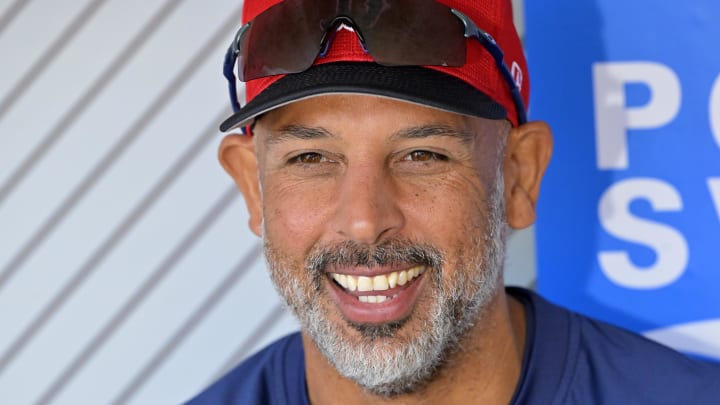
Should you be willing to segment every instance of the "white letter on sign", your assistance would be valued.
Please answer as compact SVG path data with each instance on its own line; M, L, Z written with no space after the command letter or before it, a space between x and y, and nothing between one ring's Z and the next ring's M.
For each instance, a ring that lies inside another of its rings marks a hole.
M708 186L710 191L711 197L714 203L719 222L720 220L720 178L708 178Z
M599 169L626 169L629 164L627 141L627 129L651 129L663 126L673 120L679 111L681 100L681 89L679 80L674 72L666 66L657 63L645 62L612 62L608 63L594 63L593 70L597 163ZM651 93L650 101L646 105L638 107L626 107L625 84L636 83L647 85Z
M710 121L710 125L713 135L718 146L720 149L720 74L714 84L711 94L709 111Z
M661 288L672 283L682 275L686 268L689 256L687 243L682 235L676 230L666 225L633 216L629 209L630 203L636 199L647 199L655 211L678 211L682 209L682 200L677 191L670 185L658 179L645 178L624 180L611 186L603 195L599 204L599 217L601 225L610 234L620 239L645 245L654 250L657 257L654 264L645 268L634 266L626 251L601 251L598 256L601 269L606 276L615 283L626 288L643 289Z

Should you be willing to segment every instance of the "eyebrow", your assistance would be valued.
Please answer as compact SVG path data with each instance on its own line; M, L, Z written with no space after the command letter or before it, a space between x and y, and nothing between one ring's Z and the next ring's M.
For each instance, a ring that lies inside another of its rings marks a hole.
M466 129L459 130L453 127L441 124L431 124L422 126L403 129L393 134L389 139L392 141L403 139L420 139L432 137L446 137L455 138L466 144L472 143L476 135Z
M326 129L321 127L306 127L298 125L288 125L275 132L272 135L265 138L265 145L271 145L278 144L288 140L303 140L322 139L335 138L334 134Z
M457 139L466 144L470 143L475 139L475 134L465 129L461 130L442 124L432 124L415 127L405 128L394 133L389 137L388 141L397 141L403 139L421 139L433 137L448 137ZM302 140L325 139L335 138L337 136L327 129L320 127L307 127L299 125L288 125L273 133L273 135L265 138L265 145L275 145L290 140Z

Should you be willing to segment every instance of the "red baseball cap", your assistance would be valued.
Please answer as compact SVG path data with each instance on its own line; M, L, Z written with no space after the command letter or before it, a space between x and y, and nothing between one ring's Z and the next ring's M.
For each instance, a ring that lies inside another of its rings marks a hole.
M339 30L334 38L326 55L317 58L309 69L299 73L274 75L251 80L245 84L245 105L220 125L222 131L248 126L260 115L288 103L315 96L334 93L357 93L388 97L462 114L492 119L507 119L515 126L519 125L518 111L508 84L508 78L504 77L494 58L482 44L473 38L466 39L466 63L458 67L436 66L386 66L375 63L372 57L364 49L353 30ZM504 61L521 96L524 106L529 105L529 78L526 59L513 20L511 0L436 0L441 4L459 11L468 17L480 28L492 36L504 54ZM244 24L283 0L246 0L243 9Z

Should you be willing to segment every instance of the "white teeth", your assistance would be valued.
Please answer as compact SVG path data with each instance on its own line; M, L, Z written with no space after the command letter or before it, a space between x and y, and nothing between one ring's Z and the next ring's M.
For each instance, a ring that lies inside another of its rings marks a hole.
M377 295L379 296L358 296L358 300L361 302L366 303L381 303L391 299L395 297L395 294L393 297L389 297L381 295Z
M346 288L350 291L356 291L357 287L357 280L355 277L347 275L346 278L347 286Z
M383 291L388 289L389 284L388 277L384 275L378 275L373 278L373 290L378 291Z
M373 289L373 282L371 278L363 276L359 276L361 277L358 277L357 282L358 291L364 292L367 291L372 291ZM353 276L348 276L351 277Z
M404 285L425 272L426 268L423 266L417 266L410 269L388 273L390 274L378 275L373 277L357 276L335 273L331 273L331 277L340 285L344 288L350 291L359 291L363 292L372 291L384 291L393 288Z
M398 273L396 272L392 272L387 277L389 288L393 288L397 285L398 279Z
M408 280L408 272L406 271L400 271L398 275L398 285L402 286L406 284Z

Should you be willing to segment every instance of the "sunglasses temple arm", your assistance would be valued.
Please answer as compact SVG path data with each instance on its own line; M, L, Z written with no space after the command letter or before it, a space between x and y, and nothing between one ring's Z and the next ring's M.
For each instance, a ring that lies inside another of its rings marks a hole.
M498 66L500 69L501 73L505 78L509 85L513 100L517 111L518 121L518 125L522 125L527 123L527 115L523 100L518 87L510 71L505 63L501 60Z
M517 112L518 120L518 124L521 125L527 122L527 115L522 97L519 89L514 79L512 74L504 61L504 54L492 36L480 28L468 17L464 14L452 8L451 12L460 19L464 26L465 31L464 36L468 38L472 37L476 38L491 55L494 59L499 70L509 87Z
M509 87L517 112L518 120L518 124L521 125L527 122L526 112L520 91L510 70L504 60L504 54L495 41L490 35L478 29L477 32L473 36L478 39L494 58L497 66L501 74L507 83Z
M236 78L233 71L234 66L237 58L237 54L233 43L228 49L225 58L223 70L224 77L228 80L228 87L230 99L232 106L234 112L237 113L241 108L238 100L236 82Z

